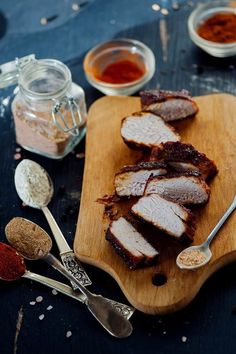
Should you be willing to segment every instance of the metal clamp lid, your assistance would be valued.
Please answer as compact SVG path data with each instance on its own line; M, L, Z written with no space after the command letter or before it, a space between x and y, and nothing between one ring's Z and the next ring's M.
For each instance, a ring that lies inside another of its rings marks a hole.
M56 125L62 132L67 133L68 133L75 136L79 134L79 128L83 123L83 119L81 115L79 107L75 101L73 97L69 97L65 96L61 101L57 101L54 106L52 110L52 114L53 120ZM63 105L68 105L72 120L70 123L67 118L66 118L61 110L61 109Z
M18 83L19 74L21 70L25 65L34 60L35 60L35 56L36 55L32 54L21 58L17 58L13 61L4 64L0 66L0 88L4 88Z

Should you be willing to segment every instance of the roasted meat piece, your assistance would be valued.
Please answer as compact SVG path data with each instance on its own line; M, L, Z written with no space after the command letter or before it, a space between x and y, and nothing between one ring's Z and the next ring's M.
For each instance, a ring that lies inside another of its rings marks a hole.
M162 142L173 141L180 141L180 136L175 132L174 128L165 123L163 119L151 113L147 112L136 112L122 120L121 135L124 140L130 147L143 148L151 148L159 146Z
M205 179L213 177L217 172L217 168L214 162L208 158L207 158L205 154L198 151L190 144L186 144L178 142L167 142L160 145L159 148L154 148L151 154L150 161L162 161L166 163L179 172L194 171L201 173L201 177Z
M142 196L144 193L144 189L147 181L151 175L156 176L163 175L167 173L166 165L164 163L154 162L144 162L137 165L133 165L125 166L115 175L114 183L116 192L118 196Z
M106 239L111 243L118 255L122 257L127 265L130 269L134 269L142 265L148 266L154 264L158 257L159 252L150 245L142 235L142 234L137 231L134 226L123 217L120 217L119 219L111 222L107 231L106 235Z
M205 203L208 201L210 193L210 189L206 183L201 178L193 176L183 175L181 176L159 176L151 177L148 181L145 190L145 195L153 194L157 194L164 198L177 203L185 205L186 204L198 204Z
M176 203L167 200L163 198L157 194L152 194L143 197L142 196L136 204L134 204L131 210L133 214L140 218L142 220L152 225L165 233L169 235L176 240L182 242L191 242L193 238L195 230L194 222L194 218L192 214L189 210L182 206Z
M151 112L163 118L167 122L181 119L194 116L198 112L198 108L196 103L191 97L188 91L184 90L176 92L159 90L149 90L147 91L143 91L140 93L141 97L141 102L142 110Z

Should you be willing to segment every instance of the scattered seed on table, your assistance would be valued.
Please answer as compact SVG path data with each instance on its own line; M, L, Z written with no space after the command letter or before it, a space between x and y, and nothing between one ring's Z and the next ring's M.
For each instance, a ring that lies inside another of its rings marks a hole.
M54 307L51 305L49 305L47 308L48 312L49 311Z
M187 341L187 337L186 336L182 336L181 341L182 339L183 344L184 343Z
M72 336L72 332L71 331L67 331L66 336L66 338L68 338Z
M31 301L30 304L32 306L33 306L37 303L35 301Z
M39 320L43 320L45 316L46 315L42 314L39 316Z
M14 160L18 160L21 159L21 154L19 153L15 153L14 156Z
M77 153L76 156L76 158L81 159L83 159L85 157L85 153Z
M47 22L47 18L44 17L40 19L41 26L42 25L46 25L48 21Z
M159 11L160 9L160 5L155 3L152 5L152 10L155 11Z
M20 152L21 150L20 146L19 148L18 146L15 150L16 152Z
M167 16L169 13L168 9L164 8L163 8L159 11L165 16Z
M72 6L72 10L75 11L79 11L80 9L80 5L76 3L73 3Z
M53 289L52 292L53 295L57 295L58 294L57 290Z
M42 296L38 296L36 299L36 303L37 302L39 303L43 301L43 297Z

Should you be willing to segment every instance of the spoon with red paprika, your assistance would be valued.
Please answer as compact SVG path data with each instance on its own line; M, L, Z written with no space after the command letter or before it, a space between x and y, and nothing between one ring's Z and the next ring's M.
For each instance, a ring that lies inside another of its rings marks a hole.
M42 259L67 278L77 284L80 291L85 297L85 303L92 314L105 329L112 335L118 338L123 338L129 336L132 332L132 324L118 312L106 298L92 293L85 287L81 285L79 281L63 266L59 260L50 253L52 245L51 239L47 232L37 225L29 220L21 218L13 218L7 225L5 229L6 236L10 244L16 248L17 250L24 258L32 260ZM32 238L30 247L24 246L28 241L28 235L27 230L37 230L42 241L39 246L37 235L35 232L35 239Z
M1 242L0 243L0 279L7 281L12 281L16 280L20 278L24 278L35 281L44 285L59 292L72 298L84 304L86 300L86 298L82 293L76 292L69 286L65 284L55 280L27 270L24 261L24 259L13 247ZM129 319L132 315L134 311L134 308L118 303L123 310L123 316Z

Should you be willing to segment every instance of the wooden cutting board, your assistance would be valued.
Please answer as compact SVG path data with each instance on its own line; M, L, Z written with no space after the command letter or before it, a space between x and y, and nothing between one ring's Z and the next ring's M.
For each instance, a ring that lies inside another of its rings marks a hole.
M153 267L130 271L105 239L105 232L108 222L103 216L104 206L97 203L96 199L104 195L113 193L113 182L114 174L124 165L135 163L140 156L139 152L129 149L124 143L120 135L121 119L130 113L140 110L140 99L135 97L103 97L92 105L89 112L86 142L86 158L80 210L74 244L74 252L80 260L101 268L115 278L127 298L134 307L141 311L151 314L166 314L183 308L194 298L205 281L213 272L236 259L236 214L232 215L220 231L211 246L213 257L210 263L205 267L193 272L179 270L175 263L175 259L181 248L172 241L165 242L161 247L160 263ZM236 97L226 94L216 94L196 98L200 113L194 118L176 122L175 127L180 134L183 142L191 143L199 150L215 161L220 173L210 182L211 192L210 202L205 206L195 207L195 212L197 220L197 227L194 244L199 244L204 240L221 217L232 201L236 191ZM153 286L152 281L153 272L163 272L167 277L167 282L161 286Z

